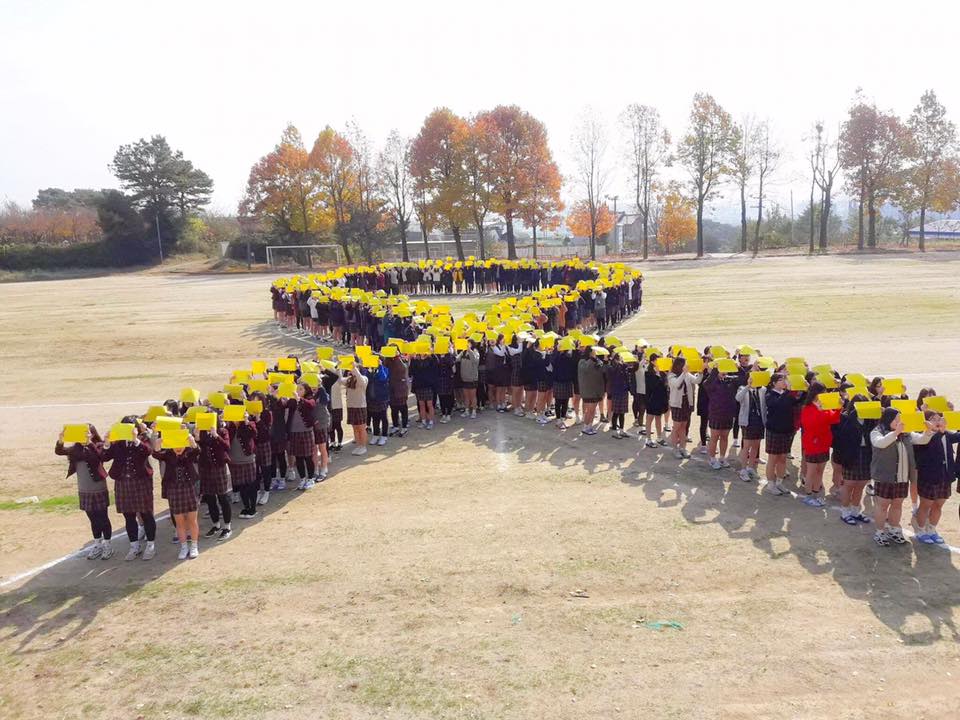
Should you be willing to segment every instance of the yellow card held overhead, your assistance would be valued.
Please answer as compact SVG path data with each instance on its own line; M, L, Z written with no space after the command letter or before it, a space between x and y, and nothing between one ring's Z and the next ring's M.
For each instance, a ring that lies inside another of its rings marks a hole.
M85 444L89 441L90 431L87 424L69 424L64 426L63 432L65 443L74 443Z
M442 336L436 338L434 345L434 354L443 355L448 353L450 349L450 337Z
M702 356L698 355L692 355L686 356L686 369L692 373L699 373L703 371L704 367L704 362Z
M142 420L146 423L152 423L157 417L169 414L167 410L164 406L158 405L156 406L151 406L146 413L142 416Z
M267 371L267 365L266 361L256 360L251 362L251 374L264 375Z
M882 404L878 401L868 401L864 402L858 402L854 403L857 415L861 420L872 419L879 420L882 413Z
M905 387L902 379L896 378L887 378L883 380L883 394L887 396L898 396L905 393Z
M917 411L918 409L915 401L908 399L897 399L890 402L890 407L891 407L902 413L907 413Z
M155 427L159 432L164 433L172 429L177 429L182 427L182 418L173 416L162 416L155 419Z
M173 429L162 434L162 449L174 449L185 448L189 446L189 432L185 429Z
M373 369L377 369L380 364L380 358L375 355L364 355L361 359L362 365L364 368Z
M830 393L822 393L817 397L823 410L836 410L841 408L841 398L839 393L832 392Z
M722 358L716 361L716 367L720 373L738 373L739 367L733 359L727 358Z
M770 383L771 375L768 371L754 371L750 373L750 386L754 388L760 388L765 387Z
M189 423L195 423L197 414L208 411L204 406L199 405L195 405L188 408L184 416L184 422Z
M251 392L257 392L266 393L269 388L269 380L262 379L249 380L248 387Z
M399 356L399 350L397 346L393 345L389 345L382 347L380 353L382 357L387 358L393 358Z
M230 404L225 407L223 411L223 418L225 422L241 422L245 420L245 416L246 410L244 405Z
M185 388L181 390L180 397L180 402L185 403L198 404L200 400L200 391L192 388Z
M205 431L211 431L215 429L217 425L217 415L214 413L207 412L197 413L195 420L195 425L198 430Z
M456 351L463 351L469 349L469 340L466 338L456 338L454 341L454 347Z
M947 411L943 413L946 424L947 430L952 431L960 431L960 411Z
M355 357L352 355L340 355L338 358L338 362L341 369L346 370L352 370L355 365Z
M316 347L316 355L318 360L332 360L334 355L335 351L333 347Z
M912 411L910 412L902 412L900 416L904 425L903 432L923 432L927 429L923 413L916 411Z
M950 411L948 399L944 396L928 396L923 402L927 408L936 412L943 413Z
M263 409L263 405L262 401L258 400L248 400L245 404L246 411L251 415L258 415L262 413Z
M222 409L226 406L227 400L226 394L221 392L210 393L208 397L209 404L213 407L218 409Z
M278 386L277 393L277 397L287 399L296 397L296 386L292 383L285 383Z
M658 371L664 372L668 372L672 369L673 359L668 357L661 357L656 360L656 367Z
M109 437L110 442L125 441L133 441L134 439L135 426L131 423L116 423L111 427L108 438Z
M299 382L308 386L312 388L317 388L320 384L319 373L305 373L300 376Z
M808 384L803 374L790 374L788 377L789 388L791 391L800 392L808 390Z
M295 358L284 357L278 359L277 364L278 370L285 372L295 372L297 369L297 359Z

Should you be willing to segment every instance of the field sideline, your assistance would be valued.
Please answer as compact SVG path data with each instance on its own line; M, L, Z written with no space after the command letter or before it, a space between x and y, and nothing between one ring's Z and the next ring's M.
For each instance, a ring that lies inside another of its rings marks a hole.
M876 548L865 529L842 525L836 513L757 493L757 486L714 473L698 457L678 467L672 456L600 434L592 439L523 419L483 412L480 420L419 431L359 459L340 453L328 481L306 495L275 494L264 516L240 528L227 544L202 544L198 561L176 563L168 521L161 522L154 562L69 560L0 590L0 714L5 718L139 717L150 718L771 718L952 717L960 713L960 575L955 554L929 547ZM0 361L9 380L0 404L0 582L76 550L89 535L83 514L70 508L76 484L52 449L62 423L89 420L101 427L189 386L211 391L249 360L310 351L310 345L279 333L271 318L267 276L173 276L150 273L0 285ZM960 252L896 257L791 257L638 264L645 272L644 311L614 332L628 345L641 336L656 345L746 342L775 357L798 355L848 371L904 377L912 396L923 385L960 402L960 339L954 329L960 300ZM956 496L946 506L940 532L960 547ZM16 510L10 501L34 494L43 507ZM684 629L651 629L659 621L677 621ZM461 303L476 311L477 297Z

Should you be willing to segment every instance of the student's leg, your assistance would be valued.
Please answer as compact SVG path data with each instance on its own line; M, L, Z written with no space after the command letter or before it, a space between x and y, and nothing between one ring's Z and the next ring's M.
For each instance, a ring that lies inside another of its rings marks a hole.
M177 537L181 545L186 543L189 530L188 525L187 514L178 514L174 516L176 526Z
M663 431L664 424L664 420L665 414L655 416L655 421L657 436L659 440L665 440L664 429Z
M220 521L220 516L218 504L218 496L213 494L205 494L201 497L208 509L211 520L214 526L218 526Z
M231 498L228 493L218 494L217 498L222 516L223 522L226 527L230 527L232 519L232 509ZM250 487L256 488L256 483L250 485ZM240 489L241 495L244 488L248 486L244 486Z
M327 470L329 465L329 455L327 443L321 443L318 447L318 452L320 460L320 469L324 474Z
M718 445L719 453L721 458L726 458L728 451L730 429L719 431L719 447Z
M934 534L936 534L936 529L942 515L942 508L945 503L946 499L934 499L931 506L928 521L928 525Z
M682 452L686 452L687 444L687 432L689 421L675 423L674 429L677 439L677 445Z
M366 445L368 440L367 436L366 427L365 425L353 425L352 427L354 435L354 441L356 445L361 446Z
M194 543L196 543L199 536L198 512L196 510L185 514L184 520L187 531Z
M785 455L776 454L772 456L768 454L765 474L767 482L773 484L777 483L782 476L777 474L777 470L781 462L785 462Z
M758 439L748 441L749 446L748 459L748 463L750 468L756 471L759 463L760 449L760 445L761 441Z
M890 501L890 505L888 515L888 522L893 529L897 529L900 528L903 504L903 498L898 498Z
M145 537L148 542L154 542L156 537L157 526L155 517L153 513L140 513L141 518L144 530ZM134 518L134 524L136 524L135 514L131 514ZM125 513L124 517L126 522L127 515ZM135 533L139 531L136 529Z
M915 511L918 507L919 502L918 487L916 482L912 481L910 484L910 497L912 507Z
M928 522L930 522L931 510L934 501L919 496L919 503L915 518L917 526L919 527L922 533Z

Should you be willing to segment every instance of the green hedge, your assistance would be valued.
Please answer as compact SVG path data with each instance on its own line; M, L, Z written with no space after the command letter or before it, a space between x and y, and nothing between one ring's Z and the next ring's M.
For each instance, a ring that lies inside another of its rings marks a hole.
M117 267L125 264L119 254L112 251L105 242L97 242L60 246L20 245L0 245L0 268L13 271L37 269L47 270L77 268Z

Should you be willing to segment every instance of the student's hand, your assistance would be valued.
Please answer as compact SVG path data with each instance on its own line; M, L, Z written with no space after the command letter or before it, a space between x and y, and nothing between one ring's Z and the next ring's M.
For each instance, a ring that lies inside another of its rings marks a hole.
M58 436L58 441L59 445L64 443L64 431L61 431Z
M903 431L904 427L903 419L898 415L891 424L891 430L900 435Z

